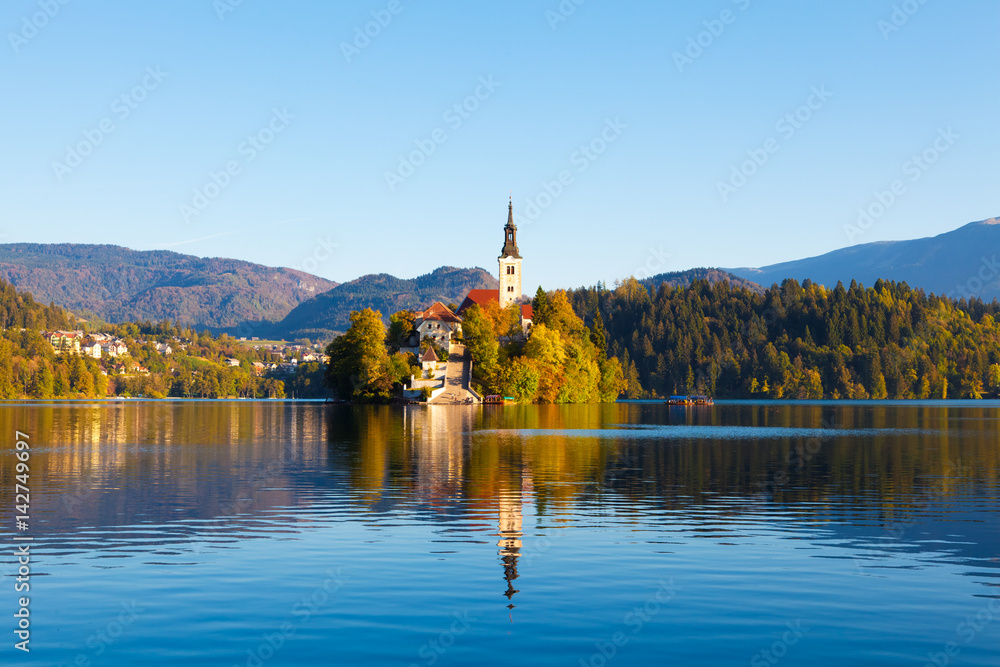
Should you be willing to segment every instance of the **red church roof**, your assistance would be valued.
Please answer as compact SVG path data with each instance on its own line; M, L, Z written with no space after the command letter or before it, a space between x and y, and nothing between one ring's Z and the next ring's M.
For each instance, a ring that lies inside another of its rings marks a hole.
M499 303L499 289L472 289L468 294L456 312L461 316L464 311L473 305L477 304L484 307L489 302Z
M489 303L499 303L499 289L494 290L488 289L475 289L470 291L456 312L460 316L469 308L473 305L477 305L484 306ZM521 304L521 318L529 320L533 319L533 310L531 304Z

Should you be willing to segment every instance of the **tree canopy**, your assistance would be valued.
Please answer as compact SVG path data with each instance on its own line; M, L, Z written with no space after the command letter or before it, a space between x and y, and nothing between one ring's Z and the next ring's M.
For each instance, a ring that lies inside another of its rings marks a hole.
M594 335L575 313L564 291L549 293L539 290L534 301L534 323L527 341L521 342L511 329L511 320L515 318L520 329L520 303L504 309L474 306L465 311L463 334L474 361L474 374L485 393L495 393L523 402L569 403L615 401L627 385L617 358L607 358L603 346L595 345ZM502 346L498 340L507 340Z
M365 400L386 400L392 397L394 389L412 371L406 354L398 353L390 356L386 347L386 331L380 312L367 308L350 313L351 324L346 333L335 338L326 349L329 359L326 373L327 383L341 398L353 398Z
M1000 305L930 296L905 284L880 280L870 289L854 283L829 289L808 281L787 280L761 294L723 282L698 281L687 287L661 286L655 290L630 279L610 291L599 287L574 290L568 296L576 313L596 331L606 327L609 353L619 356L629 382L628 395L634 397L694 392L734 398L972 398L1000 396L1000 330L995 322Z

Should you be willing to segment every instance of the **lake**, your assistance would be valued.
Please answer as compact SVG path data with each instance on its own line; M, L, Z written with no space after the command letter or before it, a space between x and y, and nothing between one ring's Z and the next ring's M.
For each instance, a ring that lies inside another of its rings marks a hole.
M27 402L0 406L4 588L2 665L685 665L1000 665L1000 402L722 402L706 407L672 407L650 402L565 406L338 406L292 401ZM15 430L29 436L30 528L15 534ZM18 598L30 595L30 655L14 649ZM14 593L18 564L14 546L30 543L30 593Z

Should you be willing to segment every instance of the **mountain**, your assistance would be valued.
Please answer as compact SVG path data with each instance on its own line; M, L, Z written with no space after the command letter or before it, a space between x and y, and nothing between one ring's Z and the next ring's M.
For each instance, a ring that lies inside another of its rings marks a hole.
M43 303L53 302L76 312L94 314L110 322L166 319L183 326L215 328L232 328L247 320L279 320L301 303L336 286L335 282L287 268L274 268L239 260L216 258L201 258L169 251L137 251L113 245L0 243L0 276Z
M348 328L350 311L369 307L381 312L385 320L396 311L424 308L435 301L458 304L470 289L499 289L498 280L481 268L459 268L446 266L413 279L402 279L386 274L371 274L337 286L299 305L273 327L269 335L292 339L306 337L314 339L325 339Z
M640 283L655 289L664 283L671 287L686 287L698 280L706 280L711 284L726 281L730 282L734 287L741 287L757 293L764 293L764 289L761 285L723 270L714 268L695 268L684 271L658 274L639 281Z
M757 268L737 268L725 270L766 286L790 278L800 281L808 279L831 288L839 281L848 286L853 278L868 288L879 279L904 281L912 287L955 298L977 297L987 302L1000 297L1000 268L995 255L1000 246L1000 220L991 219L970 223L955 230L932 237L912 240L866 243L834 251L815 257Z

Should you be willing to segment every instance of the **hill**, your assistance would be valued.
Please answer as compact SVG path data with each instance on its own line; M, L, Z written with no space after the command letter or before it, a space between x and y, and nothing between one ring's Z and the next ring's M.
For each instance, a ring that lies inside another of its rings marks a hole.
M713 285L704 280L687 287L648 287L629 279L612 291L599 288L585 288L568 293L574 309L623 364L630 398L681 393L706 393L722 398L883 399L1000 397L1000 303L966 302L935 296L900 283L879 280L866 289L856 285L828 289L814 282L790 279L759 294L721 281Z
M704 280L711 284L727 281L734 287L740 287L756 293L764 293L764 288L759 284L728 272L722 269L710 268L695 268L686 271L663 273L638 281L643 285L656 289L662 284L672 287L687 287L700 280Z
M349 323L349 316L352 310L360 310L367 307L380 311L385 319L398 310L423 308L435 301L458 304L470 289L498 289L498 280L481 268L440 267L431 273L412 279L402 279L386 274L367 275L335 287L299 305L272 328L270 335L289 339L302 338L323 339L347 330Z
M59 343L59 352L44 332L53 330L74 331L77 323L72 315L59 306L38 304L30 293L16 290L10 283L0 278L0 400L70 398L74 399L119 396L228 398L280 397L284 395L284 379L288 379L296 389L310 381L303 372L291 377L278 371L264 375L254 371L253 362L284 361L284 352L276 360L274 351L250 348L225 335L218 337L161 323L102 325L103 341L116 343L115 352L108 348L95 357L85 349L97 341L96 334L77 329L69 337L69 353ZM157 343L166 343L170 349L157 348ZM307 372L310 365L302 364Z
M337 285L331 281L288 268L274 268L239 260L219 258L201 258L169 251L137 251L112 245L62 244L21 244L0 244L0 277L45 303L53 302L78 313L91 314L113 323L146 320L169 320L180 325L218 329L235 327L246 320L279 320L304 301Z
M991 219L970 223L955 230L932 237L912 240L866 243L830 252L820 256L755 268L725 269L731 273L764 285L779 284L787 277L802 281L807 279L833 289L839 280L848 286L853 279L866 286L871 286L879 279L905 282L912 287L958 299L976 297L988 302L1000 297L1000 266L996 261L995 251L1000 245L1000 220Z

